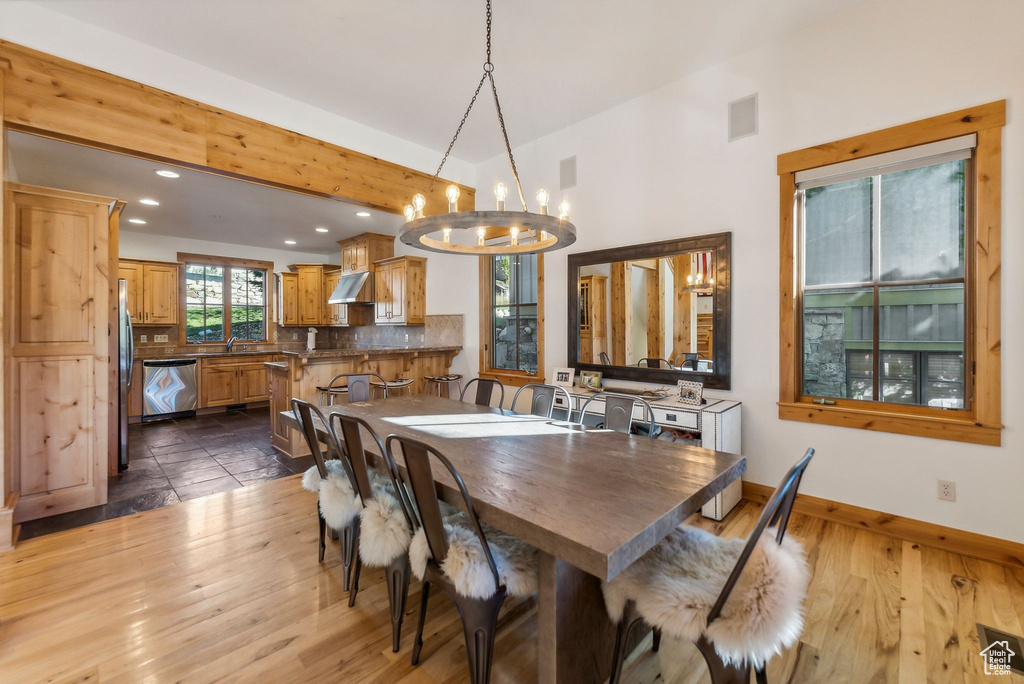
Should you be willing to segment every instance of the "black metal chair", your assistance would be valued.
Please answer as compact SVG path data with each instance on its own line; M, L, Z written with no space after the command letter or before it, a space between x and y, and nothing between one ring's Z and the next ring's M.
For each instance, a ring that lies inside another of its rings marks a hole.
M599 354L599 359L601 364L606 365L612 365L611 359L607 353L602 350Z
M396 498L410 533L415 528L412 513L404 496L405 492L400 482L398 471L391 460L381 439L365 420L338 412L330 414L328 429L332 440L339 450L343 449L347 457L357 485L357 491L365 508L379 493L372 482L371 471L363 444L362 430L370 435L383 459ZM401 629L407 602L410 574L408 549L393 558L385 567L385 573L393 631L393 652L398 652L400 647ZM361 530L356 547L355 559L349 599L349 607L355 604L363 561L363 553L359 551L361 544L366 543L366 530Z
M600 399L605 402L604 419L604 427L625 434L631 434L633 426L633 409L635 404L640 404L644 410L643 419L650 423L650 429L649 438L654 439L658 427L653 409L649 402L641 398L629 395L607 392L600 392L592 396L583 404L579 418L580 425L584 422L588 406L594 401Z
M460 395L460 400L465 401L466 394L469 392L470 387L476 383L475 397L474 401L477 405L486 406L491 406L492 397L495 387L499 390L500 394L499 407L503 407L504 401L504 389L502 383L496 379L480 378L474 378L468 382L461 390Z
M513 398L510 409L514 413L519 395L529 387L532 391L530 414L547 418L551 418L555 407L555 396L560 393L564 395L567 411L571 414L571 398L568 392L564 387L540 383L527 383L518 389Z
M700 353L684 352L676 356L673 361L673 365L683 369L688 368L691 370L696 370ZM680 363L681 357L683 360L681 364Z
M652 357L649 357L638 360L637 367L659 368L671 368L672 364L666 359Z
M333 377L326 386L316 386L320 394L320 404L334 405L334 396L346 395L349 403L367 401L372 397L373 379L377 380L384 389L384 398L388 397L387 383L381 375L371 372L357 373L339 374ZM344 385L339 381L345 380Z
M706 628L721 616L723 609L764 532L770 526L777 527L775 543L782 544L802 477L814 453L814 449L808 449L803 456L787 473L765 506L723 587L707 616ZM726 664L706 635L702 634L695 644L707 663L712 684L749 684L751 666L747 661L740 664ZM623 617L618 623L610 684L621 682L622 666L628 654L629 634L634 625L644 622L644 618L638 613L635 602L630 600L626 605ZM767 684L763 665L754 668L757 684ZM652 649L657 652L661 637L661 631L655 628Z
M400 444L405 467L405 480L411 489L419 524L423 530L431 557L427 559L423 578L421 604L411 661L414 666L418 664L423 642L423 632L431 587L436 586L455 603L463 622L471 684L487 684L489 680L499 611L507 595L507 589L501 581L490 546L462 478L451 462L434 448L422 442L392 434L386 440L387 452L393 463L398 463L393 447L396 442ZM443 515L431 466L431 455L443 464L460 490L469 524L479 542L496 589L490 597L472 598L458 592L454 584L441 568L449 552L449 541L445 528Z
M329 476L327 464L314 421L314 417L329 429L329 424L323 413L315 406L301 399L293 398L291 402L292 410L314 459L315 465L321 479L327 480ZM341 554L344 568L343 589L348 592L350 585L350 571L355 554L359 528L359 517L355 516L340 529ZM336 442L328 446L343 468L353 492L358 492L357 480L351 465ZM326 521L321 509L318 495L319 563L324 561L326 543Z

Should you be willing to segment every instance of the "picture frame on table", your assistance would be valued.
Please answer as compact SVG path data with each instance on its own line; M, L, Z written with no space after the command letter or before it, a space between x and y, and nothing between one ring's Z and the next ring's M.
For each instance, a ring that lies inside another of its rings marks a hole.
M703 391L704 387L702 383L682 380L678 380L677 383L678 401L683 404L700 406L703 401Z
M553 379L552 384L556 386L571 388L573 385L575 378L575 368L555 368L553 372Z
M580 386L584 388L596 390L601 389L601 382L603 375L601 371L581 371L580 376Z

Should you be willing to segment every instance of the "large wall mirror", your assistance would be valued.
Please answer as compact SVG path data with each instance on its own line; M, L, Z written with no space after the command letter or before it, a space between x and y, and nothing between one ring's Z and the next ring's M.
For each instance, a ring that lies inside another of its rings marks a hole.
M681 379L701 382L708 388L729 389L731 340L730 303L730 267L731 233L720 233L568 255L568 362L579 370L598 370L607 378L671 384Z

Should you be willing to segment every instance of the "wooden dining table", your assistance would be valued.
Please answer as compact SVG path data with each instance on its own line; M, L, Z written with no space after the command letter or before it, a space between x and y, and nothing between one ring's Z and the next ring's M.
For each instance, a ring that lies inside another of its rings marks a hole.
M745 472L746 462L743 456L593 428L433 396L417 395L324 407L325 413L340 411L366 420L383 440L392 433L425 441L447 457L461 474L480 519L536 547L539 552L538 641L538 680L543 683L604 682L610 674L614 629L604 605L600 581L612 579L672 531L711 498ZM450 475L440 467L434 469L440 497L454 506L465 507ZM295 417L286 411L281 415L286 424L297 429Z

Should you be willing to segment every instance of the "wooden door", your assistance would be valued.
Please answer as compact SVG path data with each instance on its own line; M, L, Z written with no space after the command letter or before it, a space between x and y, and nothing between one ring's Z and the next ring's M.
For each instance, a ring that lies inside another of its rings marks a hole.
M389 287L391 300L389 322L394 323L405 323L407 299L407 281L408 275L405 261L400 261L389 265L390 274Z
M388 323L390 310L392 293L391 288L391 264L376 265L374 274L375 284L375 302L374 306L376 323Z
M280 300L280 324L285 326L298 325L299 321L298 277L296 273L278 273L279 280Z
M592 327L594 338L602 338L607 336L607 277L601 276L594 276L592 279L591 292L591 309L590 320Z
M247 363L238 367L239 403L245 403L266 401L269 397L267 371L262 361L258 363Z
M342 316L342 310L345 306L341 304L329 304L327 301L341 280L341 271L334 271L324 275L324 286L323 290L324 298L324 314L323 323L326 325L338 325Z
M178 299L178 267L173 265L149 264L144 264L143 269L143 324L150 325L177 325Z
M203 362L201 372L201 382L199 408L203 408L236 404L240 403L239 394L238 369L236 365L220 365L215 363Z
M368 241L363 240L353 244L354 256L354 272L366 272L370 266L368 258L369 250L368 245Z
M18 522L106 503L109 393L108 372L110 315L110 230L109 211L114 199L15 184L9 184L5 193L5 269L10 287L6 303L11 329L9 340L10 387L6 409L6 445L11 450L12 490L20 494L15 514Z
M323 296L322 289L322 267L298 267L299 318L299 324L315 326L321 324L322 318Z
M345 273L350 273L355 271L357 262L356 248L354 243L347 243L342 250L342 268Z
M118 270L118 279L126 279L127 293L127 305L132 323L137 325L143 323L144 312L143 289L143 265L135 262L120 262Z

